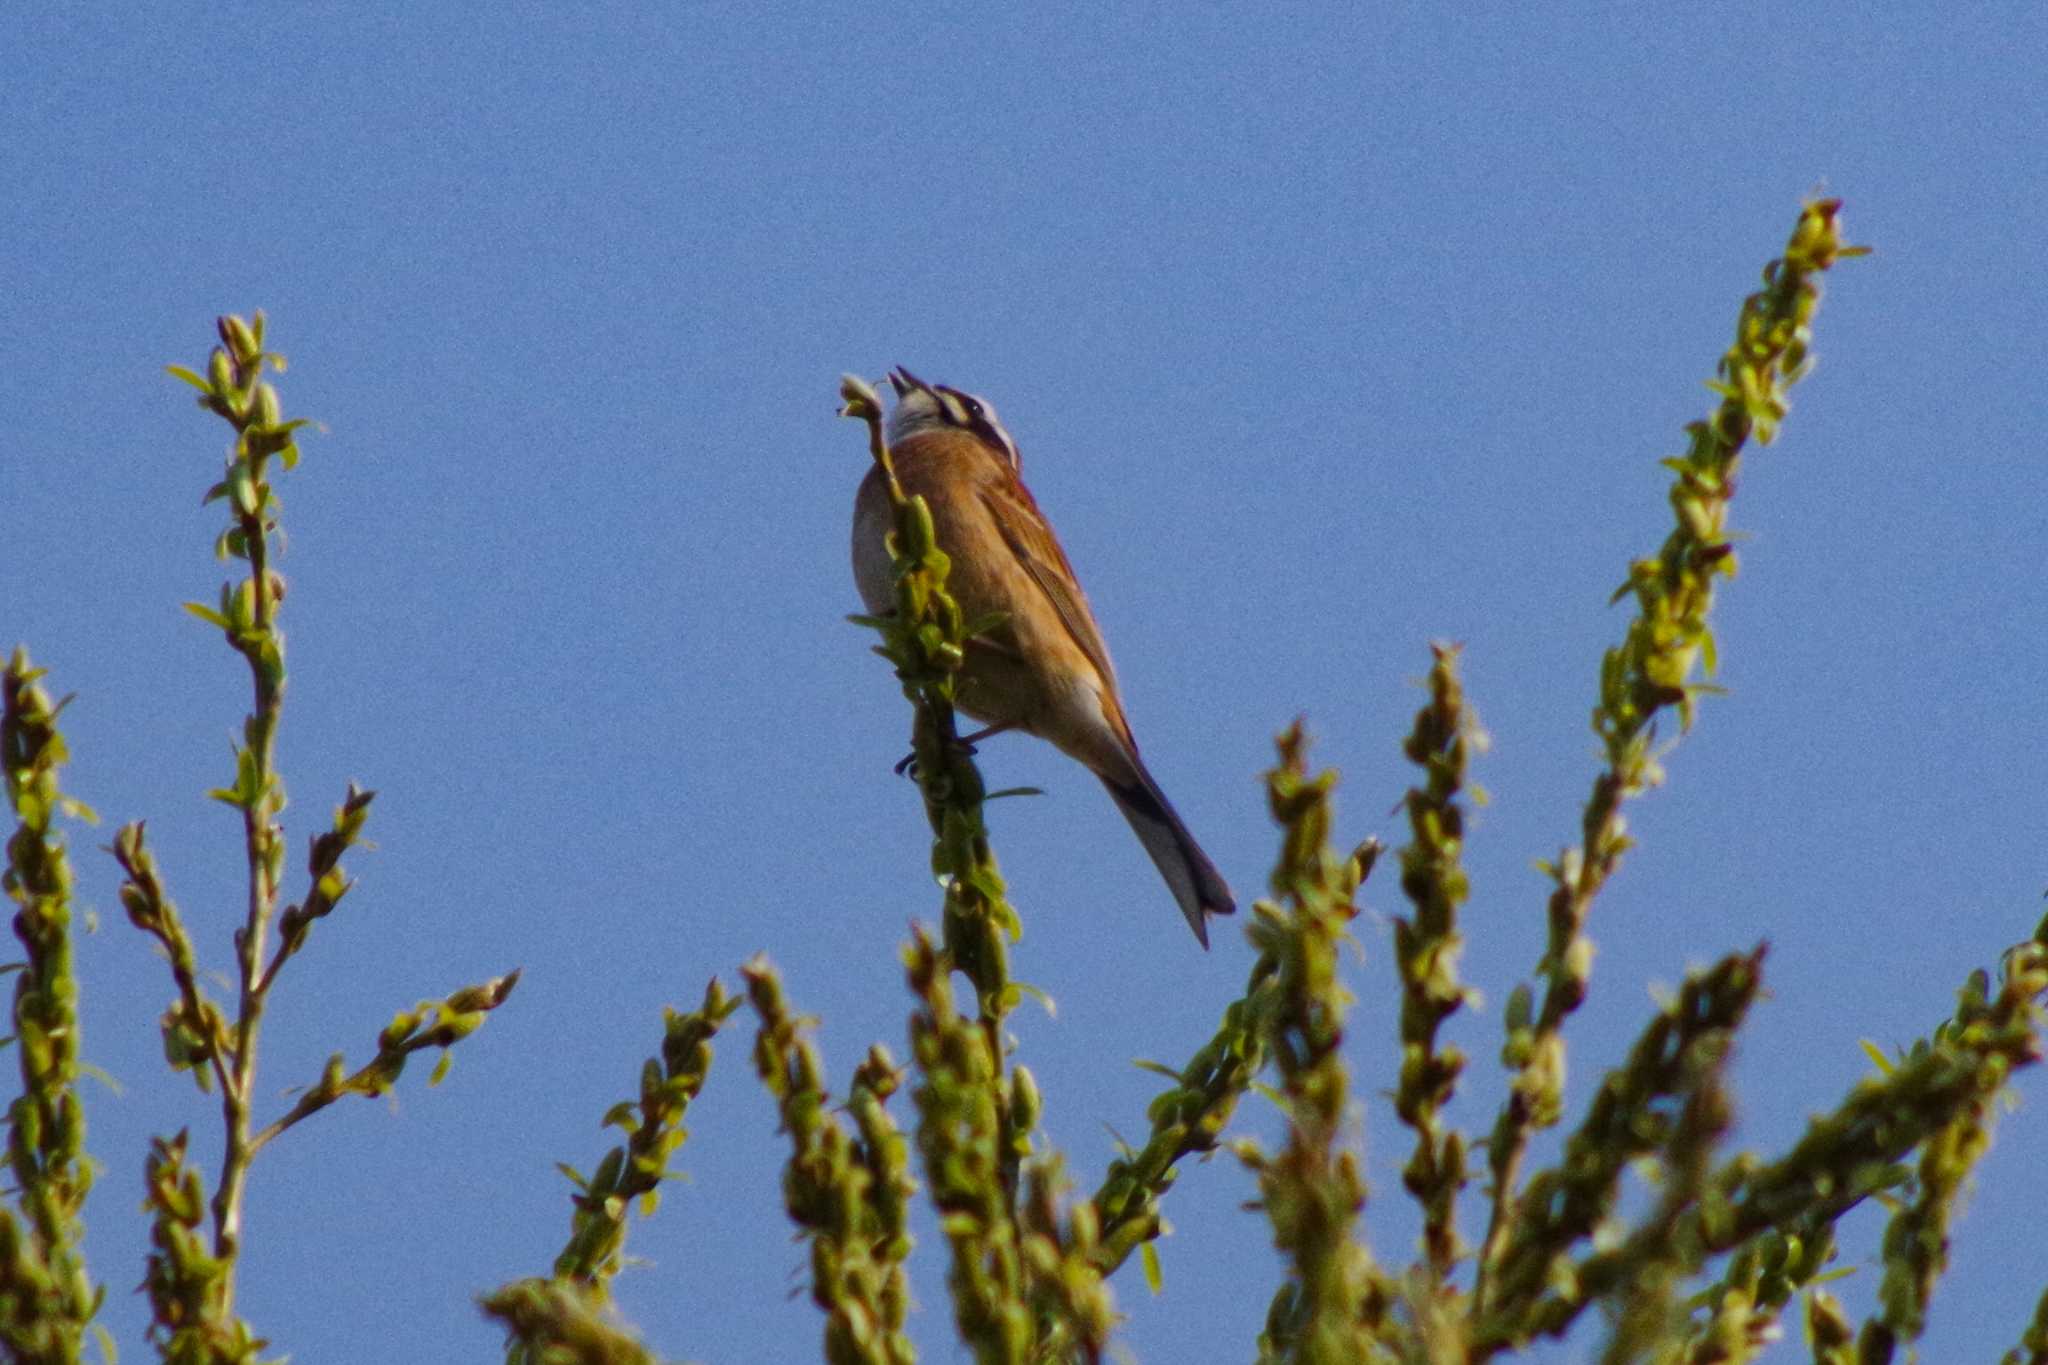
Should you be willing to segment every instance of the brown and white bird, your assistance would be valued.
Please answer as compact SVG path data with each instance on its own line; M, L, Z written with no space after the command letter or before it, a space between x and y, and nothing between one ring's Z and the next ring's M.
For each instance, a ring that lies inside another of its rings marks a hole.
M1066 555L1020 476L1018 449L986 401L949 387L929 385L900 367L889 376L897 397L887 427L894 468L906 494L923 496L930 509L940 546L952 560L947 586L969 620L1001 614L1000 625L969 642L956 699L960 709L989 727L973 738L1015 728L1047 740L1096 774L1160 871L1203 947L1208 945L1205 916L1234 911L1231 891L1147 771L1127 723L1106 646ZM853 574L868 612L885 615L894 608L894 568L885 540L894 521L884 478L876 466L861 484L855 504L852 545Z

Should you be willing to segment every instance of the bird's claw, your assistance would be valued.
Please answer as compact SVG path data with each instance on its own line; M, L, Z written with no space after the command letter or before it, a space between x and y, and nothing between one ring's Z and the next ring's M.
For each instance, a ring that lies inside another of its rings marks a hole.
M894 765L892 771L896 776L915 778L919 770L918 755L914 749ZM970 738L956 738L953 744L954 750L964 756L972 757L978 753L978 749Z

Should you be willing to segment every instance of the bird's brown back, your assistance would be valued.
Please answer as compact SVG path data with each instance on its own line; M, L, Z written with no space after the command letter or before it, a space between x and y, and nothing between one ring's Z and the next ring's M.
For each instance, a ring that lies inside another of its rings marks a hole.
M1126 745L1131 743L1106 645L1062 546L1030 493L1007 463L968 432L937 430L918 433L891 449L898 478L906 494L923 496L931 510L939 543L952 559L948 587L970 619L1001 613L1005 620L972 650L961 705L989 724L1015 724L1072 752L1082 744L1092 760L1107 761L1063 714L1078 702L1091 701ZM856 504L856 575L870 611L885 611L891 606L893 570L875 532L890 525L885 483L877 467L865 479ZM1017 662L1024 658L1066 661L1049 675L1088 689L1087 698L1049 692L1047 669L1023 670ZM864 564L861 537L871 537Z

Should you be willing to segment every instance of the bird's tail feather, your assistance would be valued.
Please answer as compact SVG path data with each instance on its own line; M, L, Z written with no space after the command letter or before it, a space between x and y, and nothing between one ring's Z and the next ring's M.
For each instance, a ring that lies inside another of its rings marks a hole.
M1234 900L1227 884L1150 776L1139 764L1135 781L1126 784L1103 779L1107 790L1168 885L1200 943L1207 949L1206 915L1225 915L1235 912Z

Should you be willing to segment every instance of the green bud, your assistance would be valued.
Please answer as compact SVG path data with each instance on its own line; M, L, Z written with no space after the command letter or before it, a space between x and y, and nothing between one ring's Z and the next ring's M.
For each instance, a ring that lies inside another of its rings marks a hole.
M881 403L875 391L863 378L850 374L842 374L839 392L843 405L840 415L861 419L880 416Z
M444 1049L469 1036L482 1026L487 1016L482 1013L471 1012L452 1015L440 1022L434 1032L433 1042Z
M381 1049L389 1049L397 1047L409 1037L419 1022L416 1013L403 1011L394 1016L393 1021L379 1034L379 1044Z
M1041 1095L1029 1067L1019 1064L1013 1073L1011 1091L1012 1125L1016 1131L1028 1131L1036 1126L1041 1110Z
M1099 1223L1093 1203L1085 1200L1076 1203L1071 1212L1070 1219L1073 1241L1076 1248L1085 1252L1097 1243L1100 1233Z
M245 518L255 515L259 504L253 474L247 465L237 462L228 480L229 493L237 512Z
M246 365L259 355L259 347L254 335L246 322L237 315L229 315L219 321L218 329L223 340L238 361Z
M921 496L913 496L908 503L906 546L906 553L915 558L922 558L936 549L936 534L929 506Z

